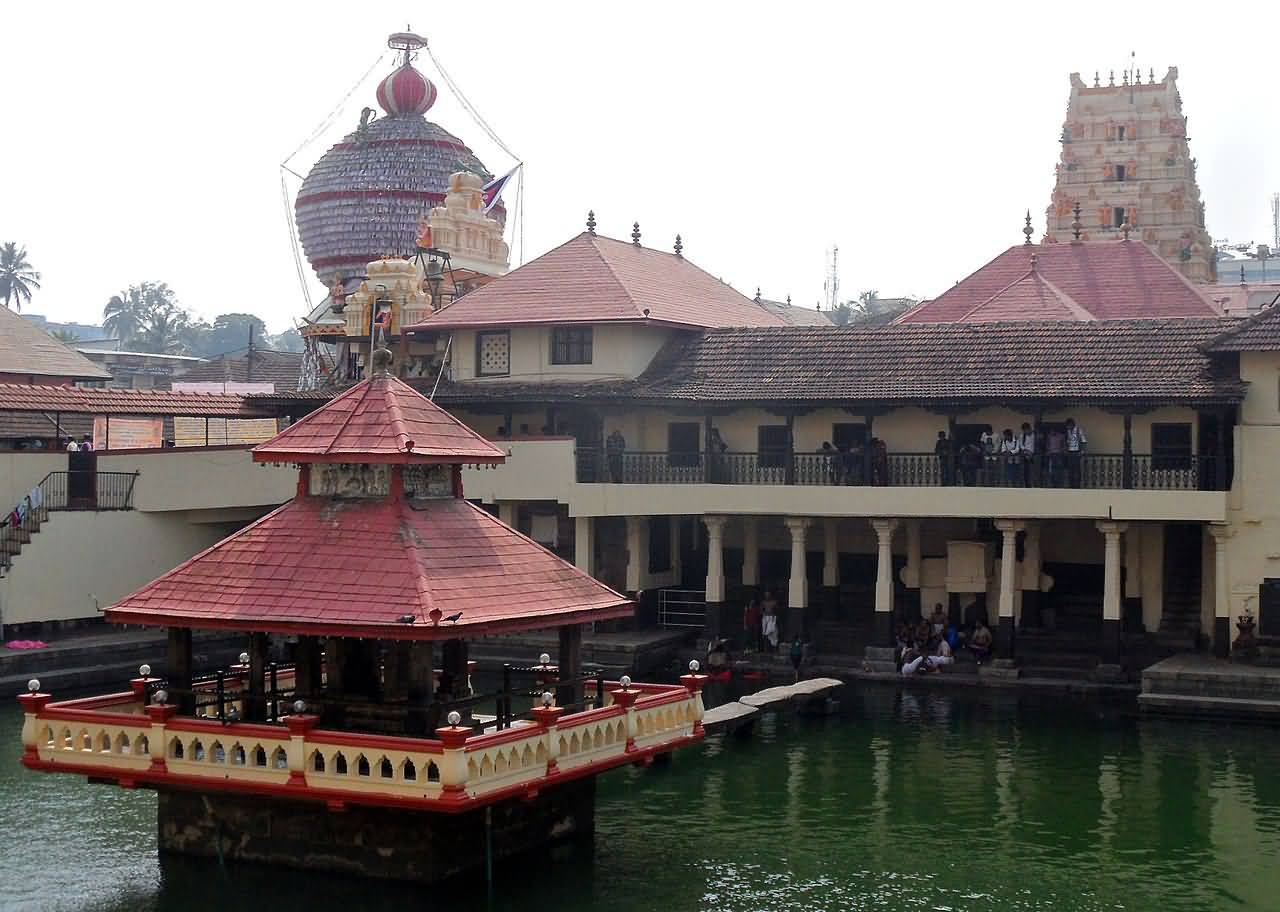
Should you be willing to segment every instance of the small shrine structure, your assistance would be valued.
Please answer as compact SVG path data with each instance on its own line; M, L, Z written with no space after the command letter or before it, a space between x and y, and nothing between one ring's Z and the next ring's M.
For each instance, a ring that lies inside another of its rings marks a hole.
M582 624L631 615L632 603L463 498L461 466L500 463L506 454L389 373L391 354L382 348L373 356L373 375L255 449L254 460L299 465L295 498L109 608L107 621L167 628L168 654L160 675L144 666L125 692L56 702L33 679L24 695L23 762L29 769L83 775L92 781L158 791L159 850L433 882L593 826L595 774L623 764L642 763L702 737L701 676L695 667L675 685L609 682L580 664ZM494 669L486 693L486 672L468 659L468 641L478 636L547 628L559 630L559 662L544 654L534 667ZM247 649L230 669L196 668L192 630L243 632Z

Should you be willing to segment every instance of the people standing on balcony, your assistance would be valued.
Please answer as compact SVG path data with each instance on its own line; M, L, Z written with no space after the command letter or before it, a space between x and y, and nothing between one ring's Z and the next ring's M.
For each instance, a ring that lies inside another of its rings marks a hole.
M727 450L727 445L723 440L718 428L712 427L708 430L707 441L707 453L710 483L727 483L726 462L725 454Z
M961 446L958 455L958 459L961 478L961 483L965 486L975 486L978 482L982 469L984 458L984 452L982 448L977 442L970 440Z
M983 472L979 483L985 485L991 484L994 480L994 470L997 458L996 450L997 444L993 436L992 426L986 425L979 439L979 443L983 452Z
M841 483L841 471L840 463L841 455L832 445L829 441L825 441L816 453L820 456L819 463L820 477L825 478L829 484L836 485Z
M1023 483L1024 487L1031 487L1036 480L1035 465L1037 450L1037 433L1028 422L1023 422L1018 440L1021 450L1021 456Z
M871 444L872 448L872 471L873 475L872 484L886 487L889 483L889 468L887 447L884 440L880 438L872 438Z
M999 446L999 455L1004 471L1004 478L1006 486L1017 486L1021 477L1022 468L1021 459L1021 448L1019 439L1014 436L1012 429L1004 428Z
M92 452L95 448L91 436L86 434L82 438L79 449L82 452Z
M952 443L945 430L939 430L935 445L935 455L938 461L940 482L944 486L951 486L954 482L954 455Z
M1061 427L1055 426L1049 430L1046 436L1045 456L1049 487L1062 487L1065 467L1066 436Z
M66 446L66 452L77 452L81 449L78 443L73 437L68 442Z
M1068 418L1065 424L1066 459L1070 486L1074 488L1080 488L1082 481L1082 467L1083 457L1087 443L1087 437L1082 428L1077 425L1074 419Z
M613 483L621 483L623 479L623 465L626 446L625 438L619 429L615 428L606 439L606 453L610 476Z

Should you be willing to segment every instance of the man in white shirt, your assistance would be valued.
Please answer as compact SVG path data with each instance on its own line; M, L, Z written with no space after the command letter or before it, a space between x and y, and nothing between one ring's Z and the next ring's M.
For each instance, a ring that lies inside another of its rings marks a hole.
M1012 429L1006 428L1003 432L998 451L1004 467L1006 486L1016 486L1020 477L1021 469L1021 447L1018 439L1014 437Z
M1068 474L1070 488L1080 488L1082 480L1082 460L1087 443L1087 438L1083 430L1075 423L1074 419L1068 418L1065 424L1066 452Z
M1021 432L1018 439L1021 451L1021 458L1023 469L1023 485L1030 488L1033 481L1033 467L1037 450L1036 443L1036 433L1028 422L1023 422L1021 426Z
M80 448L77 442L72 437L67 444L66 449L67 452L78 452Z

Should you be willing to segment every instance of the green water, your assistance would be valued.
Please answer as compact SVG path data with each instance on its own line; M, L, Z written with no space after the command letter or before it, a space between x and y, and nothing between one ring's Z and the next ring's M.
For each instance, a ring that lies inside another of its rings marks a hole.
M1031 703L974 694L906 694L875 687L847 694L837 720L767 719L751 740L717 738L679 755L669 769L615 771L600 779L596 837L502 866L491 896L479 882L438 890L358 881L250 866L222 869L214 862L156 859L153 795L24 771L18 764L18 707L0 709L0 835L0 908L52 910L306 910L310 912L425 909L634 910L1060 910L1280 910L1280 730L1255 726L1138 720L1126 709L1056 702Z

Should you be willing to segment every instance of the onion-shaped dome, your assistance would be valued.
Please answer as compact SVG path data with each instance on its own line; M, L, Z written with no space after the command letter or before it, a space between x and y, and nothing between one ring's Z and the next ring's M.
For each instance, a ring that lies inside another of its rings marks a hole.
M347 283L363 274L368 263L387 255L409 255L415 251L420 219L434 205L443 205L450 175L463 169L482 175L486 181L492 176L486 167L461 140L423 116L436 99L436 89L428 79L406 62L380 83L376 96L386 115L372 120L367 108L359 128L329 149L307 173L294 204L298 235L308 260L322 283L330 288L338 277ZM499 206L490 214L504 223L505 211Z

